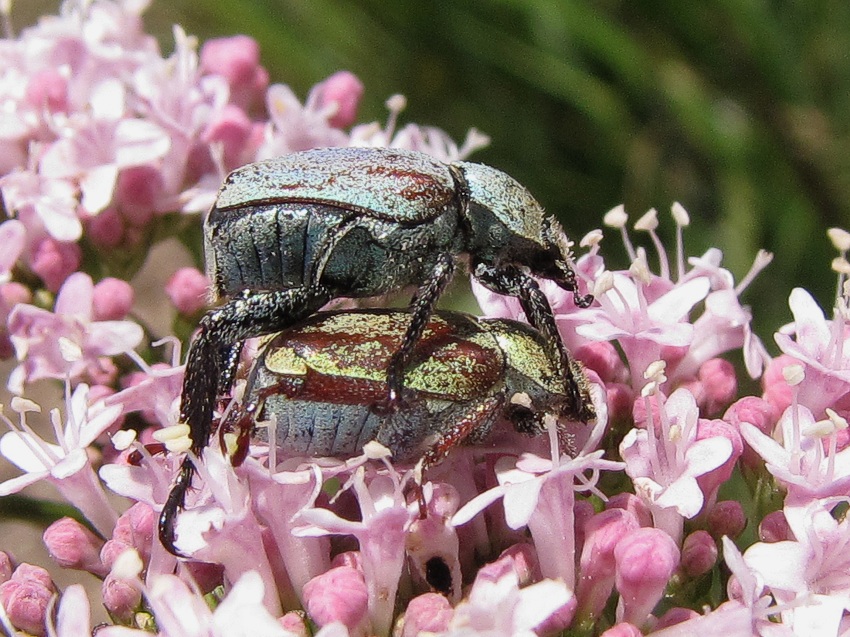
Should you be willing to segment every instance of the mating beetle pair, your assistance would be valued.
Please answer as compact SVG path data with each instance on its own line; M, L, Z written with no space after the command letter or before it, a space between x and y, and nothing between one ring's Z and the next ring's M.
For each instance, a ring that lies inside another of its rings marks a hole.
M275 335L265 342L249 373L241 407L231 411L221 429L243 430L258 421L270 421L270 432L260 427L257 433L288 455L348 457L360 453L365 443L376 440L391 450L395 461L423 460L426 467L440 460L457 444L483 442L501 415L519 432L530 435L542 433L547 413L560 421L573 420L590 400L582 367L574 362L571 371L581 390L581 405L575 405L567 394L542 336L528 325L507 319L480 319L456 312L435 312L415 345L405 372L404 407L388 413L379 413L371 407L387 396L387 366L403 341L410 315L400 310L368 310L317 313L298 326ZM567 435L560 429L561 441L568 444ZM247 415L249 423L239 422Z
M205 258L216 297L229 299L202 319L189 352L181 400L180 419L189 425L193 451L198 455L207 443L217 396L230 390L244 339L283 330L310 316L333 298L378 296L413 285L418 288L409 308L409 323L387 369L387 394L378 409L388 412L405 410L401 398L406 365L462 255L468 255L473 276L492 291L517 297L530 323L539 331L579 421L594 419L593 404L584 400L580 381L572 372L572 359L559 335L550 305L532 276L546 277L573 294L576 304L585 308L593 298L580 295L563 231L523 186L502 172L483 165L464 162L445 164L419 152L372 148L329 148L300 152L236 169L226 180L205 223ZM159 532L164 545L173 551L173 526L191 483L194 467L187 456L161 514Z

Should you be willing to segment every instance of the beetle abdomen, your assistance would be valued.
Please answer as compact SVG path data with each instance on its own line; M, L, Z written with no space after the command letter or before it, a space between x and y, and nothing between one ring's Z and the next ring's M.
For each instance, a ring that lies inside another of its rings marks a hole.
M270 398L266 403L263 415L273 413L276 420L275 445L286 454L313 456L347 457L359 454L366 443L376 438L382 420L366 406L328 403ZM267 438L269 434L260 427L258 437Z

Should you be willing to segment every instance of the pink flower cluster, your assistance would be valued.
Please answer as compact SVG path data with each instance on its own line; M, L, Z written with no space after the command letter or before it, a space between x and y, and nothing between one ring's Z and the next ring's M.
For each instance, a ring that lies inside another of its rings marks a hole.
M395 636L553 635L566 631L587 635L850 635L849 457L850 331L849 234L833 229L839 287L831 320L804 289L790 292L791 322L774 337L781 354L773 358L750 328L752 314L740 296L772 256L762 253L737 284L717 249L686 260L682 237L689 215L676 203L671 211L677 230L676 253L669 254L656 232L658 215L653 209L632 226L648 235L653 254L634 244L622 206L607 212L603 224L624 243L628 269L607 268L599 229L585 236L575 264L582 291L595 295L593 306L579 310L570 295L542 280L565 341L587 370L598 420L590 425L567 423L573 444L567 454L556 437L512 439L510 445L460 448L426 473L392 461L387 449L370 442L359 457L343 460L281 457L276 448L253 443L245 460L237 464L214 443L197 462L199 476L177 524L177 546L188 558L176 559L157 540L156 524L184 450L178 412L188 328L205 308L206 277L195 267L176 270L156 301L173 312L174 334L156 336L135 317L132 275L159 237L187 240L228 170L251 161L316 146L393 146L426 152L446 162L464 157L487 141L473 130L460 147L438 129L396 123L404 99L390 97L388 123L354 124L362 87L352 73L338 72L314 87L303 104L286 85L270 85L255 41L242 36L207 42L202 48L176 26L174 53L164 58L141 24L145 0L66 0L61 13L1 42L0 74L5 123L0 136L0 190L9 218L0 225L0 356L18 360L6 383L14 397L0 418L9 431L0 438L0 453L21 472L0 484L0 496L17 494L39 480L55 486L69 512L44 531L44 542L57 567L89 572L101 580L101 600L115 625L98 628L98 635L244 635ZM0 622L7 634L77 636L91 633L90 602L79 584L58 591L49 572L0 552ZM484 315L523 318L517 302L473 286ZM37 382L55 382L64 389L64 404L44 407L25 397ZM740 395L738 369L761 381L761 394Z

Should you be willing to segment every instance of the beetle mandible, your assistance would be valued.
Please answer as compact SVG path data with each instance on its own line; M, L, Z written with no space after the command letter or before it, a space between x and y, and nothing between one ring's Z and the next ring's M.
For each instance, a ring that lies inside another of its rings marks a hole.
M580 387L581 404L575 404L566 393L542 335L527 324L505 319L481 319L458 312L437 311L431 316L405 367L405 403L400 409L379 413L370 407L387 394L387 367L404 338L409 320L409 313L399 310L377 310L320 312L297 326L274 335L264 342L249 372L240 407L229 410L218 434L223 440L226 433L242 433L253 428L253 421L270 421L267 428L257 428L259 436L287 455L349 457L360 453L365 443L376 440L388 448L396 461L406 462L423 459L423 469L441 460L455 445L484 442L500 415L519 433L534 435L544 432L546 415L556 418L561 446L570 444L564 421L577 421L585 405L591 402L586 376L580 363L574 361L570 371Z
M385 148L327 148L304 151L247 165L232 172L226 179L204 224L205 259L215 298L227 300L202 318L189 351L181 398L180 421L189 425L193 451L197 456L208 441L217 393L230 390L243 340L284 329L314 313L333 298L378 296L412 285L419 287L411 302L409 324L387 372L388 394L383 408L392 412L402 399L403 370L442 292L450 281L461 255L468 255L473 276L492 291L517 297L530 323L542 333L573 404L580 406L579 420L593 420L593 404L582 402L578 380L571 375L571 357L560 337L551 307L532 275L549 279L573 294L576 305L587 308L593 297L580 295L568 245L560 225L542 209L526 188L504 173L486 165L465 162L443 163L421 152ZM173 551L173 523L192 481L195 466L187 455L160 515L159 532L164 545Z

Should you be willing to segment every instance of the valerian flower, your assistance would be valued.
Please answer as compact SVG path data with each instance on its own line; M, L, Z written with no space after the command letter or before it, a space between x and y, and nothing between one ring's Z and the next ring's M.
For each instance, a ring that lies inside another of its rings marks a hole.
M80 272L68 278L57 296L53 312L29 304L20 304L13 309L8 320L8 329L20 363L10 376L8 387L17 393L22 393L24 383L44 378L79 380L88 376L96 379L103 373L109 373L108 369L104 370L104 358L126 353L139 345L143 336L142 327L131 321L93 321L93 283L91 277Z

